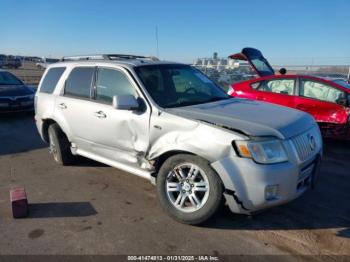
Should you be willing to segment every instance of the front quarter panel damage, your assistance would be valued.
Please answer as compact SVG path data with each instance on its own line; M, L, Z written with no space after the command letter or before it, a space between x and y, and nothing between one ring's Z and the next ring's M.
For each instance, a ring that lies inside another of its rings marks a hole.
M163 111L161 114L157 114L151 117L150 148L146 157L150 160L155 159L159 156L170 151L183 151L195 154L206 159L210 162L214 162L227 156L236 154L232 146L232 141L237 140L248 139L243 135L208 124L180 117Z

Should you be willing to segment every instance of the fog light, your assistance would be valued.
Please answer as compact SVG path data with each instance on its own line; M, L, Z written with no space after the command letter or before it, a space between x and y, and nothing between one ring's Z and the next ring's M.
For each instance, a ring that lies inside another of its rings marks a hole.
M273 200L277 199L278 195L278 185L270 185L265 188L265 199L269 201L269 200Z

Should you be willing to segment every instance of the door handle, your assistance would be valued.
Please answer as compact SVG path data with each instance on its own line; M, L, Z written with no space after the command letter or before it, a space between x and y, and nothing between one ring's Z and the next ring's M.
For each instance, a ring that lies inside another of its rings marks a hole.
M262 100L262 101L266 99L262 96L257 96L257 100Z
M67 107L65 103L61 103L57 106L61 109L66 109Z
M94 115L99 118L106 118L107 117L105 113L102 111L97 111L99 112L95 112Z

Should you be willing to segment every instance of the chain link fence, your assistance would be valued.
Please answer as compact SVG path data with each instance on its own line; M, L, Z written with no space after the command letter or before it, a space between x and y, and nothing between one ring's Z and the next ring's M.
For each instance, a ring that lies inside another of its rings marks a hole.
M224 90L228 90L229 86L234 83L255 78L258 77L249 64L245 62L231 60L229 59L222 59L197 59L193 66L204 72L207 76L220 85ZM282 68L287 69L287 74L295 74L308 75L325 78L332 80L339 79L346 81L350 81L350 63L343 65L337 65L332 62L328 65L304 64L292 65L282 65L278 64L272 65L276 73Z

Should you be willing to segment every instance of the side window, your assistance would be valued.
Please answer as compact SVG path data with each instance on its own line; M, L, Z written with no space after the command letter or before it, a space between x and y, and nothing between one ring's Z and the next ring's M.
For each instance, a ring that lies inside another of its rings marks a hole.
M302 79L300 85L299 95L303 97L306 97L324 101L336 103L340 96L344 93L343 91L322 83L306 79Z
M70 96L85 98L90 98L90 92L93 79L94 71L95 73L95 68L91 67L78 67L73 69L68 78L66 81L65 90L64 94Z
M64 72L66 68L64 67L56 67L58 68L53 68L49 69L49 70L44 78L40 88L40 92L44 93L48 93L51 94L54 90L59 80Z
M270 92L276 93L289 95L293 95L294 88L295 84L295 80L293 79L272 79L274 80L269 80L261 82L261 85L256 90Z
M113 69L99 68L97 77L96 86L96 100L106 102L111 104L113 100L113 96L126 95L132 95L136 96L136 91L134 87L123 72Z

